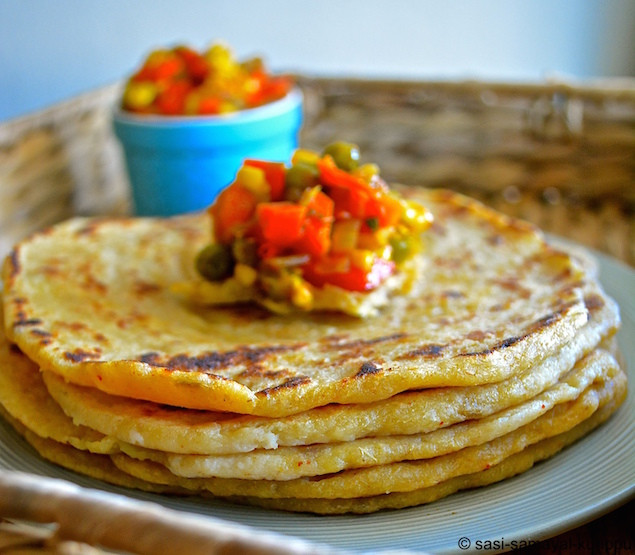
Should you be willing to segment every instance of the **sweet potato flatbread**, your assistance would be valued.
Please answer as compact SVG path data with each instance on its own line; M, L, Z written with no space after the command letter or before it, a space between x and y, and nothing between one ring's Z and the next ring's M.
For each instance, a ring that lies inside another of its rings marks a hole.
M215 456L187 455L136 447L73 422L50 397L37 369L25 356L11 348L6 342L0 341L0 403L11 417L17 419L29 430L44 439L50 438L60 443L66 443L78 449L98 453L113 454L121 451L134 458L159 462L177 476L190 477L224 477L245 479L288 480L309 476L317 476L354 468L382 465L402 461L437 457L487 442L529 424L556 406L576 399L593 384L608 381L616 373L617 363L608 351L597 349L582 358L553 385L527 400L480 418L471 415L467 421L453 425L447 424L427 433L404 435L379 436L296 447L279 447L275 449L259 449L248 453ZM475 388L464 388L462 395L475 403L494 393L493 386L479 386ZM445 408L442 402L429 408L436 414ZM293 417L279 419L278 426L283 427L287 419L293 421Z
M432 458L484 443L511 432L532 422L559 404L575 401L592 383L606 381L611 373L615 373L617 364L608 352L599 350L583 359L557 384L530 400L480 419L471 420L428 433L364 438L345 442L327 443L297 447L282 447L271 450L259 450L248 453L214 456L178 454L136 447L123 443L119 446L123 452L134 458L159 462L175 475L190 478L218 477L269 480L286 480L337 473L343 470L389 464L394 462Z
M410 389L478 385L497 382L526 372L573 339L590 317L583 297L584 273L570 255L549 246L535 228L503 216L457 194L444 191L409 192L433 212L435 223L426 233L426 268L418 297L398 297L376 317L362 319L329 313L277 315L249 306L205 308L189 305L171 291L173 284L193 278L193 259L209 238L209 223L203 215L170 219L72 220L29 238L14 249L4 265L4 302L6 333L36 365L77 385L95 388L107 393L182 407L278 417L333 403L370 403Z
M387 399L370 403L343 405L333 404L286 417L272 418L176 408L104 393L96 389L70 384L53 372L44 372L43 377L51 395L75 422L134 445L168 452L219 455L290 446L349 441L364 437L425 433L466 420L481 418L531 399L554 384L585 354L603 342L609 345L614 329L619 325L619 314L615 303L591 284L585 291L585 302L591 318L574 339L557 352L524 373L494 384L404 392Z
M434 458L400 462L344 471L319 477L308 477L285 481L220 478L185 478L174 475L162 464L151 461L140 461L123 454L111 454L112 461L122 470L138 478L167 486L181 487L196 492L206 491L214 495L223 497L239 495L247 497L332 499L365 497L397 492L404 492L431 486L455 477L480 471L499 463L508 457L542 440L570 430L590 417L601 407L607 405L616 408L622 402L626 392L626 376L619 368L614 367L605 380L598 381L584 391L576 400L559 405L530 423L491 441Z

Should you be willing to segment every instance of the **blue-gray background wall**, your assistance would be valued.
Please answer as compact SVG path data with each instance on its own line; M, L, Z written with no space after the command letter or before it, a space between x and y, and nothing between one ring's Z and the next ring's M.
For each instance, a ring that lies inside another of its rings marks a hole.
M0 0L0 121L11 119L89 90L117 81L129 73L152 48L181 42L200 48L219 38L229 43L239 57L262 54L272 69L312 74L427 79L473 79L515 81L537 81L554 76L578 80L635 75L635 0L195 0Z

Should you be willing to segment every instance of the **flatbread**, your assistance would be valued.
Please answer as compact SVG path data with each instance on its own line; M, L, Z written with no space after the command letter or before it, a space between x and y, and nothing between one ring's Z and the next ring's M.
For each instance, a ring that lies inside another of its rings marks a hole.
M401 393L391 398L371 403L319 407L302 413L276 419L215 412L180 409L103 393L98 390L67 383L53 372L44 372L44 380L52 396L74 422L96 430L130 444L166 452L214 455L230 454L289 446L351 441L362 437L425 433L460 422L484 417L529 400L553 385L583 356L603 341L609 342L619 322L619 313L616 304L593 285L585 289L585 302L591 318L571 342L530 370L501 382L471 387L439 388Z
M40 437L71 445L79 449L86 449L96 453L111 453L119 450L117 441L85 426L76 426L50 396L43 382L38 368L14 346L9 344L0 331L0 404L8 415L30 430L36 430Z
M462 490L483 487L506 479L529 470L537 463L555 455L560 451L588 434L608 419L615 410L615 404L611 403L601 408L592 416L569 431L536 443L492 466L483 470L449 479L434 485L405 492L399 492L367 497L344 499L276 498L271 499L245 496L234 496L226 499L234 502L287 511L313 513L328 515L341 514L366 514L388 509L400 509L430 503Z
M193 492L206 491L220 497L239 496L268 498L295 498L328 499L353 498L373 496L396 492L404 492L431 486L455 477L480 471L500 463L506 458L546 438L568 431L588 418L603 405L619 406L626 393L626 375L615 366L608 379L592 385L574 401L557 406L529 424L489 442L435 458L373 466L366 468L347 470L335 474L284 481L219 478L184 478L176 476L159 463L134 459L122 454L111 455L113 462L123 471L149 482L189 489Z
M235 455L208 456L176 454L121 444L121 451L134 458L159 462L175 475L190 478L222 477L255 480L290 480L304 477L338 473L343 470L389 464L395 462L433 458L487 442L527 425L559 404L576 400L591 384L608 379L608 373L615 373L616 362L608 352L599 350L581 360L560 382L534 398L481 419L471 420L424 434L403 435L365 438L346 442L328 443L298 447L284 447L272 450L261 450Z
M209 223L202 214L171 219L72 220L35 235L15 247L3 266L5 326L8 335L35 364L73 383L113 394L190 408L279 417L334 403L366 403L385 399L409 389L490 384L522 374L574 339L589 317L583 298L584 273L569 255L549 246L536 228L504 216L454 192L421 190L410 193L434 212L435 224L426 232L428 269L422 277L422 296L396 299L380 316L363 320L325 313L279 317L250 307L204 309L187 305L169 291L173 284L193 277L195 253L208 241Z
M365 514L388 509L398 509L430 503L462 490L486 486L529 470L536 463L553 456L563 449L586 435L609 418L616 408L617 401L604 405L589 418L569 431L541 441L507 458L495 465L480 471L452 478L434 485L409 491L357 498L342 499L276 498L272 499L239 495L226 497L227 501L278 510L324 514L344 514L348 513ZM14 421L14 425L30 444L47 460L80 473L115 485L162 494L191 495L191 491L146 481L131 475L119 469L108 456L81 451L49 439L43 439ZM202 497L206 496L206 492L199 492Z

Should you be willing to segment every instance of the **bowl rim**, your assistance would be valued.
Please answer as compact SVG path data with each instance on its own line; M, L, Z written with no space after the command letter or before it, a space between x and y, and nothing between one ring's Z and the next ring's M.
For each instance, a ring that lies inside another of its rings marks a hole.
M191 125L197 126L208 125L225 125L235 123L244 123L250 121L257 121L283 115L301 106L303 101L303 93L299 86L294 86L285 96L272 102L255 107L217 115L190 116L186 115L169 116L154 114L139 114L126 111L118 104L114 106L112 113L113 119L118 123L129 125L164 127Z

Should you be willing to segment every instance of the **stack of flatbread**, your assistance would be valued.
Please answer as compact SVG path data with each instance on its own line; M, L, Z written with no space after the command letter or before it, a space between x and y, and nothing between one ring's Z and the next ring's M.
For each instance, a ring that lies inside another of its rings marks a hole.
M0 400L5 416L46 459L101 480L156 492L211 496L277 509L323 513L367 512L427 503L460 490L490 484L524 471L592 431L615 411L626 395L626 377L616 359L614 335L619 326L618 306L601 290L592 264L548 244L536 228L495 212L470 199L448 191L405 190L432 210L435 224L426 232L425 269L409 296L396 296L378 316L363 319L323 312L275 315L251 304L206 308L188 303L173 293L173 284L193 278L195 254L209 241L209 220L202 214L163 219L75 219L34 235L15 247L5 263L3 278L4 335L0 347Z

